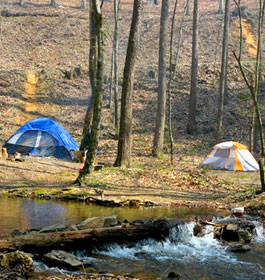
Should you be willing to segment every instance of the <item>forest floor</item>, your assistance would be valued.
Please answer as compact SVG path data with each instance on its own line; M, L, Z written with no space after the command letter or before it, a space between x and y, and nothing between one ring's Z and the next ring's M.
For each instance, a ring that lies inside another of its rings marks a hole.
M259 186L259 173L248 173L198 169L198 164L208 154L215 142L214 134L217 114L219 68L221 51L221 24L222 16L216 14L219 3L205 0L201 4L200 31L200 48L198 116L198 134L194 136L187 135L185 131L188 112L191 36L191 16L185 17L184 36L177 75L173 85L173 117L175 149L174 165L170 164L168 137L166 132L164 157L159 159L151 158L152 143L155 120L157 88L157 78L150 77L150 70L157 76L157 55L160 6L145 5L141 33L141 45L135 79L134 94L134 105L132 167L128 169L115 168L109 165L114 164L117 148L117 143L113 121L113 111L108 108L112 26L113 26L112 3L107 1L104 5L106 28L106 72L104 102L99 161L108 164L103 169L93 173L88 180L88 186L77 188L72 184L83 164L67 162L51 159L26 157L24 162L13 162L0 157L0 187L3 194L33 197L41 197L50 196L58 198L67 194L83 197L89 195L96 196L95 188L104 192L105 199L120 201L132 200L151 201L160 204L200 205L223 208L244 204L246 199L263 200L263 195L254 195ZM81 138L83 121L90 92L88 73L89 27L88 12L78 9L79 0L65 1L56 8L47 7L44 0L28 3L23 7L19 7L14 0L8 0L0 4L1 10L15 16L1 16L0 107L0 140L2 145L23 123L40 116L46 116L58 122L67 129L79 144ZM230 51L229 56L229 101L225 108L224 130L223 140L233 140L247 144L251 110L249 95ZM119 65L124 65L132 4L131 0L121 1L120 26ZM238 50L238 27L235 19L231 23L232 37L229 48ZM81 76L71 80L65 78L64 71L73 69L81 65ZM254 21L257 10L256 0L247 5L253 14L252 21ZM250 68L253 59L248 53L248 45L244 45L243 51ZM181 7L177 15L177 27L182 17ZM249 36L255 37L256 24L253 25ZM171 2L170 11L174 8ZM33 74L35 81L30 80ZM120 76L123 69L120 66Z
M181 160L177 158L173 167L169 162L168 155L163 159L156 159L144 156L135 158L132 168L124 169L108 166L92 173L87 180L87 185L79 187L73 185L83 164L43 158L26 157L24 162L14 162L1 158L0 163L1 168L0 173L0 193L5 195L34 198L74 199L82 199L89 196L102 199L94 190L104 191L104 200L112 200L116 202L137 201L140 205L148 201L161 205L176 205L199 206L218 208L230 208L237 205L246 205L249 199L262 202L265 195L256 195L255 191L259 188L259 172L239 172L198 169L197 166L203 157L189 156L182 156ZM116 158L101 154L98 162L113 163Z

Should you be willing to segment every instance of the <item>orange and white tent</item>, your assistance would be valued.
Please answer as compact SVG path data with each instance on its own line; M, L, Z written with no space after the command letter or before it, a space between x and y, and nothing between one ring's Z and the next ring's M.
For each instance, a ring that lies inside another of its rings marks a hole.
M200 167L218 168L223 169L235 171L255 171L259 170L259 166L257 162L249 151L247 146L244 145L237 142L231 141L220 143L215 145L210 153L202 162L199 166Z

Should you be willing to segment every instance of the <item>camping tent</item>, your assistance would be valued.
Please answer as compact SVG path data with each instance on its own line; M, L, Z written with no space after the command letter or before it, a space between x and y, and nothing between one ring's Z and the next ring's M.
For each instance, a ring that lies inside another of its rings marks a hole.
M27 123L18 129L9 139L3 146L7 148L8 154L15 154L17 151L23 155L35 154L39 156L45 156L47 157L52 156L59 159L69 160L73 160L73 151L79 149L79 147L76 143L72 137L64 128L54 121L47 118L37 118Z
M228 141L215 145L209 155L204 159L200 165L200 167L218 168L223 169L237 171L255 171L259 170L259 166L255 159L249 151L247 146L241 144L233 141Z

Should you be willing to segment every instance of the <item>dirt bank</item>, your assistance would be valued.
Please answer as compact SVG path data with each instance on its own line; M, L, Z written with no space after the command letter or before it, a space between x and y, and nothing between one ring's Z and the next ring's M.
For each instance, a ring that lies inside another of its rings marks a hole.
M142 203L149 201L162 205L175 205L208 206L216 208L224 208L231 207L239 202L244 204L245 199L253 198L253 190L257 188L258 178L258 173L250 173L222 171L208 171L198 169L196 165L201 159L194 157L188 157L178 161L174 167L170 166L168 162L164 160L158 160L147 157L138 158L133 168L127 169L123 169L111 167L103 167L103 169L96 171L88 178L86 186L82 187L74 186L73 183L77 176L82 164L62 161L54 159L25 157L25 162L14 162L1 158L0 161L1 168L0 172L1 192L2 195L49 199L83 199L91 196L101 200L102 198L101 192L103 192L103 199L118 202L124 202L128 200L134 200ZM99 161L104 161L104 154L100 154ZM109 164L111 158L107 157Z

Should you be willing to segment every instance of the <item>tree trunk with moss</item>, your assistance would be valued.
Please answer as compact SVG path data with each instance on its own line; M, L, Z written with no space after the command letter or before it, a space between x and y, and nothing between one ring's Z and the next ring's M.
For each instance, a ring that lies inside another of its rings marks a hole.
M143 5L143 0L134 0L133 13L128 44L125 64L124 71L122 90L121 105L120 128L119 134L118 149L117 157L114 166L124 166L129 167L131 164L131 157L132 135L132 96L134 80L135 68L137 53L139 37L139 30L140 16Z
M88 102L88 105L84 122L82 137L81 143L80 146L80 151L84 151L85 149L86 143L85 139L88 138L90 133L93 116L93 111L95 94L96 90L96 84L97 55L96 50L97 44L96 33L96 29L94 17L92 11L92 4L90 0L90 3L90 35L90 39L89 60L89 77L91 89L91 95Z
M93 171L94 167L94 159L95 159L98 147L100 129L100 125L102 108L102 98L104 90L103 86L104 72L104 40L103 21L103 17L101 11L101 0L92 0L92 11L94 18L96 30L97 50L97 58L96 81L96 86L94 104L92 125L90 139L87 152L86 159L84 166L79 175L77 179L78 183L82 183L85 179L85 176L89 174Z

